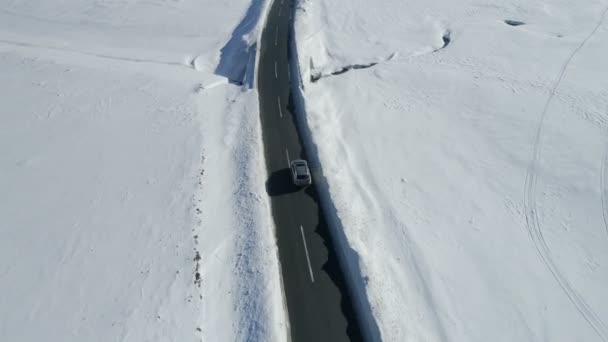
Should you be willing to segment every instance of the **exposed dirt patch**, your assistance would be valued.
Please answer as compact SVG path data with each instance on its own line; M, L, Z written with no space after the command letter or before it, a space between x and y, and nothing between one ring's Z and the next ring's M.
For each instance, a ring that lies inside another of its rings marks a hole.
M196 250L194 259L193 260L195 263L195 272L194 276L195 276L194 280L194 284L200 288L202 280L200 272L200 263L201 257L199 252L197 251Z
M373 63L364 64L360 64L348 65L340 68L328 74L319 73L313 74L311 74L311 82L315 82L322 78L330 76L333 76L343 74L353 69L357 70L359 69L363 69L372 67L378 64L378 62L371 62Z
M521 21L513 20L506 19L505 21L504 19L504 23L511 26L518 26L525 25L526 23Z
M442 38L444 44L441 48L441 49L445 48L450 44L451 40L451 32L450 30L446 30L443 35Z
M200 262L202 258L198 249L199 240L199 236L196 232L196 229L192 229L193 234L194 250L193 249L194 255L193 259L194 265L194 284L199 288L201 287L202 277L200 271ZM201 198L194 198L194 208L196 217L199 225L202 223L202 217ZM197 181L198 186L200 191L202 191L203 182L203 178L205 173L204 166L205 159L204 154L201 157L201 166ZM200 295L200 296L202 300L202 295Z
M340 67L332 71L323 70L321 71L315 71L314 64L311 58L310 62L312 73L311 71L310 81L314 83L323 78L333 76L340 75L345 73L351 70L356 70L369 68L377 65L382 62L386 62L391 60L395 58L398 54L398 52L394 52L387 57L383 58L379 61L377 61L366 63L352 64Z

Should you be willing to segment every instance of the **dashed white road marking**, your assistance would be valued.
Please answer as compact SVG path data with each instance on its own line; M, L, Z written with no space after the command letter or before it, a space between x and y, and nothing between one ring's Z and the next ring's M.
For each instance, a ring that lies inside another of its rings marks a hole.
M285 150L286 154L287 162L288 166L290 166L290 159L288 150L287 149Z
M275 46L279 45L278 44L278 39L279 27L277 26L275 30Z
M310 278L311 276L311 280L314 284L314 277L312 269L308 251L305 237L302 226L300 226L301 232L302 237L305 250L306 257L309 270Z
M278 14L279 18L281 16L282 6L280 6Z
M282 108L281 104L280 97L277 97L277 100L279 112L280 117L282 118Z
M275 78L278 79L278 72L277 63L275 59L274 64L274 66Z

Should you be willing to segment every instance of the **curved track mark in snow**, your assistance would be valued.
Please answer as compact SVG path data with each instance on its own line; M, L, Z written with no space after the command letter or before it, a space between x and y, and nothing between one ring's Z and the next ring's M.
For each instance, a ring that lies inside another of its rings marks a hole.
M607 144L604 150L604 155L602 161L600 177L600 186L602 207L602 211L604 224L607 235L608 233L608 199L606 193L608 190L606 187L606 179L608 176L608 170L606 166L608 163L608 146Z
M562 67L541 114L537 127L534 143L532 159L528 168L525 183L524 203L526 226L530 237L542 260L566 295L582 316L594 330L603 341L608 342L608 336L605 325L585 301L574 289L565 277L560 272L552 258L550 250L545 242L539 222L536 198L537 169L540 162L540 156L542 148L541 134L543 125L548 109L569 65L574 57L582 48L585 44L597 31L603 22L608 11L608 6L603 11L599 21L589 35L572 52Z

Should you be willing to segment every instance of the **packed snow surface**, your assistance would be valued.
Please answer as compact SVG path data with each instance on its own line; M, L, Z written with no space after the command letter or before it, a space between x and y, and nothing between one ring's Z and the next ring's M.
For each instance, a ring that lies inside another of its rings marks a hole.
M329 188L350 245L357 252L373 313L384 341L608 341L608 164L608 63L607 1L460 1L430 0L426 1L301 0L296 15L296 38L306 97L308 120Z
M252 56L267 2L238 0L228 2L183 0L99 1L59 1L7 1L0 5L0 91L3 109L0 118L0 315L0 339L6 341L222 341L276 340L286 337L286 331L273 229L263 185L265 177L260 143L257 92L237 85L251 76Z

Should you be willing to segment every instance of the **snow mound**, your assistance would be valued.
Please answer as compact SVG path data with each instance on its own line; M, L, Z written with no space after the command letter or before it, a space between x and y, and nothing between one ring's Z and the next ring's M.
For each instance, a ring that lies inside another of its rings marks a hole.
M252 0L246 13L237 26L233 30L231 37L228 41L221 49L220 60L215 70L216 74L221 75L227 78L232 82L247 83L248 87L252 89L254 78L254 69L256 45L259 40L264 25L267 12L272 1L266 0Z

